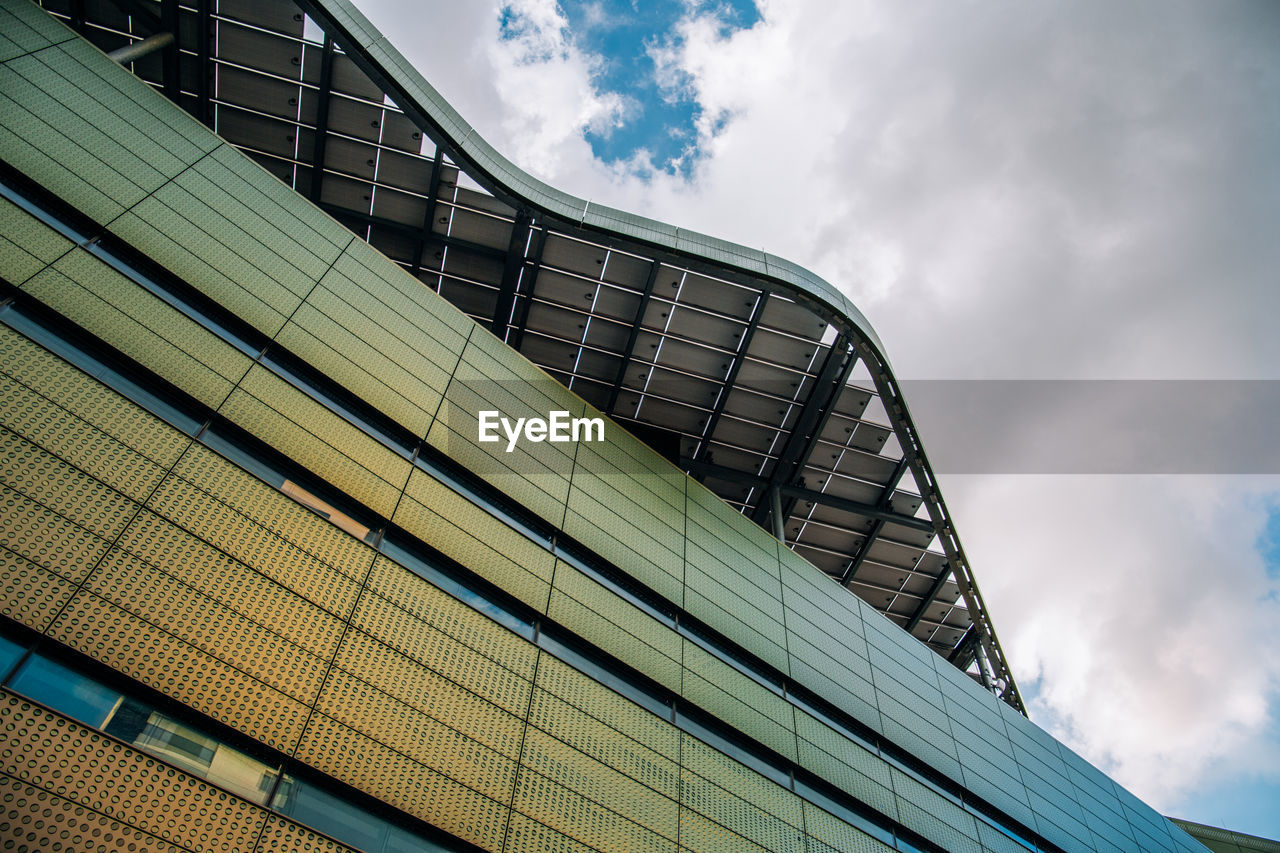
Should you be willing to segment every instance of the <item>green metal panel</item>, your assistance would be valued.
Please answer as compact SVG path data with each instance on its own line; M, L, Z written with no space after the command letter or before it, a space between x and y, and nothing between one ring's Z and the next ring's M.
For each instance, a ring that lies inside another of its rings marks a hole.
M256 365L218 411L222 415L322 477L384 517L390 517L412 467L410 463L260 365Z
M11 3L0 7L0 62L76 38L74 34L40 9L29 3Z
M414 469L392 519L398 525L541 612L546 611L555 559L548 551L419 469Z
M221 144L186 114L171 108L160 95L119 76L119 67L88 43L77 39L31 54L11 59L0 67L0 147L7 162L69 201L101 224L108 222ZM76 80L100 80L93 87L81 87ZM33 146L32 139L44 140Z
M71 241L47 226L7 199L0 198L0 276L18 286L73 247Z
M685 669L682 695L698 706L705 709L747 735L794 761L797 756L793 707L784 699L691 642L685 641L684 650Z
M681 639L669 626L661 624L643 611L561 560L556 566L548 617L677 693L680 689L682 676Z
M796 708L795 713L798 739L799 763L853 796L896 821L899 817L891 779L890 766L877 755L804 711Z
M891 772L898 810L903 822L917 832L952 853L981 853L976 824L976 820L957 803L940 795L894 767Z

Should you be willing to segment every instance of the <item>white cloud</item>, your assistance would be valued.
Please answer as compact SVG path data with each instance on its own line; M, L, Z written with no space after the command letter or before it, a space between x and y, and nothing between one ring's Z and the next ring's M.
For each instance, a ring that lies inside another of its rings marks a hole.
M1028 684L1039 681L1031 717L1157 808L1168 810L1188 805L1187 795L1230 774L1265 773L1280 782L1280 745L1266 739L1280 682L1280 657L1270 651L1280 646L1280 581L1269 575L1255 544L1269 512L1268 497L1280 489L1280 478L1172 476L951 477L948 497L972 559L979 560L978 576L1016 673Z
M532 45L497 43L497 4L438 4L430 38L401 37L403 12L381 26L489 141L520 164L569 192L778 253L811 268L846 291L874 322L900 374L911 377L1279 378L1279 206L1280 5L1264 2L934 2L762 0L762 23L727 36L694 4L675 39L654 46L666 82L692 92L708 121L732 117L718 132L699 124L701 157L689 180L650 170L646 156L608 167L593 159L581 131L618 120L627 104L591 86L594 58L568 43L553 3L529 3ZM1158 805L1173 804L1216 776L1280 766L1276 743L1263 734L1277 707L1277 593L1254 548L1273 481L1219 478L943 478L942 483L1015 670L1024 679L1041 678L1036 718Z

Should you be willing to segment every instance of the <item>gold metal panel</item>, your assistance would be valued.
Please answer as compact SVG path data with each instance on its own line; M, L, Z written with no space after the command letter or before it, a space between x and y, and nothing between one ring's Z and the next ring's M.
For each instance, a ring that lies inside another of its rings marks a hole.
M308 703L313 702L327 666L325 660L300 648L266 627L254 622L151 565L119 549L113 549L89 580L87 587L165 631L279 690Z
M688 734L683 734L681 749L682 777L682 803L698 810L720 823L767 846L773 846L775 842L769 839L786 838L791 829L802 826L801 799L794 793Z
M80 582L108 548L107 541L7 487L0 485L0 516L5 520L0 529L0 547L7 548L73 582Z
M173 464L191 442L190 438L57 356L8 327L0 325L0 348L5 354L0 370L56 404L77 415L113 437L166 468Z
M161 630L97 596L82 591L51 626L48 635L164 693L275 748L286 752L293 749L309 711L307 706Z
M84 807L72 801L0 773L0 836L19 853L39 853L64 850L90 853L183 853L184 849L126 824Z
M580 709L539 688L535 688L530 706L529 723L577 749L668 797L674 799L679 796L680 773L678 762L651 749L611 727L609 721L598 720Z
M359 589L357 574L361 565L366 570L372 564L373 550L366 547L345 568L346 573L315 557L179 477L171 476L160 488L149 504L152 509L287 588L291 589L321 607L341 617L348 615L354 606ZM294 531L295 540L307 541L306 531ZM318 518L294 503L294 507L319 522ZM263 497L271 498L271 490L265 490ZM278 498L293 503L277 493ZM250 511L263 508L250 506Z
M668 721L662 719L548 654L543 654L539 662L536 685L653 750L674 760L678 759L680 732Z
M361 599L352 624L415 661L433 670L511 713L523 716L527 708L531 680L496 663L501 663L461 643L455 638L414 617L377 595L368 593ZM510 654L503 657L514 658L529 652L520 646L534 647L507 631ZM353 646L352 654L356 654L357 646Z
M445 593L412 572L385 557L379 556L369 577L368 588L416 618L416 622L428 624L509 669L524 679L532 681L537 650L533 645L514 636L509 630Z
M495 800L501 801L508 796L515 777L516 761L489 748L452 727L397 700L393 697L340 670L332 670L315 709L425 766L433 769ZM507 716L491 705L488 714L490 720ZM484 727L486 719L471 720L472 726Z
M767 849L758 845L688 808L682 807L680 813L680 834L681 850L695 851L693 853L768 853Z
M569 564L559 561L556 568L555 585L548 610L548 616L580 636L673 690L679 691L682 677L681 660L682 651L680 638L671 627L664 625Z
M254 853L297 853L302 850L311 853L344 853L356 850L276 815L269 815Z
M25 438L138 502L144 501L164 476L163 468L80 418L23 385L6 377L0 383L0 422Z
M43 630L58 611L70 598L76 587L67 580L9 551L0 549L0 613L37 630Z
M121 537L117 544L203 594L277 633L289 641L326 660L332 657L343 629L343 621L149 511L143 510Z
M408 480L410 463L343 418L261 365L256 365L240 384L239 389L265 403L281 415L302 427L317 438L340 452L381 479L399 486Z
M443 676L353 628L345 637L334 664L410 707L445 723L463 734L512 759L518 759L524 721ZM340 719L341 714L329 712Z
M677 830L679 806L676 800L663 795L614 768L602 763L536 728L529 727L525 737L521 765L564 786L623 817L673 841L677 840ZM622 735L614 735L621 741Z
M378 444L370 437L260 366L255 366L219 410L221 414L384 517L390 517L409 473L410 463Z
M522 767L512 803L512 807L561 832L585 843L602 853L644 853L648 851L677 851L676 843L641 826L526 767Z
M512 811L504 850L510 853L525 853L529 851L540 851L540 853L594 853L593 849L528 817L517 811Z
M509 811L507 807L321 714L315 714L295 754L299 759L336 778L459 837L491 850L499 850Z
M18 286L72 247L72 243L56 231L50 228L7 199L0 199L0 276Z
M135 512L137 504L88 475L5 428L0 426L0 481L30 498L107 539L112 539L123 529Z
M371 548L283 494L207 448L195 445L175 468L173 473L183 480L170 479L163 485L150 505L158 509L187 529L236 556L266 547L256 536L247 539L238 532L246 517L301 550L357 581L367 574L373 552ZM194 491L187 484L193 485L236 512L229 514ZM218 516L215 524L201 522L207 512Z
M805 827L808 835L808 848L811 853L893 853L894 849L869 836L813 804L806 802L804 806Z
M1 733L0 770L32 785L72 796L79 805L139 828L193 851L223 851L237 853L251 849L262 825L264 813L253 805L75 722L45 710L5 691L0 694L0 707L7 722Z
M517 597L540 612L546 610L555 561L551 553L422 471L414 469L393 520L403 528Z

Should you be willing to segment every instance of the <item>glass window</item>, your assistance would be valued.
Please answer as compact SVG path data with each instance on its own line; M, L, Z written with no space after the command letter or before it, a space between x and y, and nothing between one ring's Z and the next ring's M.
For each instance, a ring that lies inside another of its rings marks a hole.
M533 637L532 622L521 617L445 572L432 560L422 552L422 548L411 535L397 528L389 528L380 545L380 551L393 560L469 606L516 633L529 639Z
M313 785L285 774L270 807L280 813L356 848L373 853L383 850L388 824L378 818Z
M37 702L95 728L101 728L123 697L119 692L79 674L41 655L32 655L20 668L9 684L11 689Z
M6 679L13 667L21 657L25 650L23 646L4 637L0 637L0 680Z

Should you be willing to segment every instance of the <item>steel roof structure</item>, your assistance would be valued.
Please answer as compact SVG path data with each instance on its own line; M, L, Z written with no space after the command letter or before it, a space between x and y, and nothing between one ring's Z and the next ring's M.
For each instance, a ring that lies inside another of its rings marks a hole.
M42 4L104 50L177 38L131 62L134 72L574 391L626 427L861 598L1026 713L913 421L876 333L843 293L797 265L771 255L572 197L521 171L489 146L347 0L47 0Z

